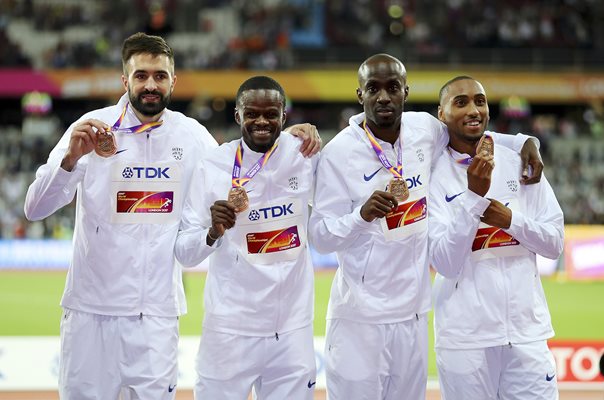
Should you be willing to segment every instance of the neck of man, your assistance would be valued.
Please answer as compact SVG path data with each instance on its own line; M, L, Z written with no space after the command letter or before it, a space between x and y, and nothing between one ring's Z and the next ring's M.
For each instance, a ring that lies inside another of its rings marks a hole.
M367 124L375 137L381 140L389 143L394 145L396 141L399 137L400 131L400 119L397 123L387 127L380 127L373 122L374 121L367 120Z
M457 137L456 135L450 135L450 139L449 146L456 151L463 154L467 154L473 158L476 154L476 147L480 138L476 139L469 139Z
M274 143L274 141L269 144L265 145L260 145L256 144L244 137L243 136L243 140L249 148L250 149L255 152L260 153L265 153L269 150L270 150Z
M141 123L146 124L146 123L155 122L159 121L159 120L163 113L165 109L160 112L159 113L152 116L150 116L143 114L136 109L136 108L132 107L133 110L135 114Z

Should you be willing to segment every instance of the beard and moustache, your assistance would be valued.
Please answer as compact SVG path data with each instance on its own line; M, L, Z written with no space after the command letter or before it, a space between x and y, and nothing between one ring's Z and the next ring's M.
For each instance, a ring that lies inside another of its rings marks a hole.
M131 105L139 112L144 115L149 117L154 116L162 112L170 103L171 99L170 94L163 96L160 92L156 91L144 91L135 96L129 89L129 100ZM145 103L143 100L143 96L148 94L159 96L159 101L157 102Z

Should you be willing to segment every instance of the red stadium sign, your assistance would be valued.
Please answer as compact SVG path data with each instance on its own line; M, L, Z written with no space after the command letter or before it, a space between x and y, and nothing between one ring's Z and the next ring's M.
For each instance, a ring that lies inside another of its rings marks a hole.
M558 382L604 382L604 379L600 373L599 365L600 359L604 353L604 341L559 341L555 340L548 342L549 347L553 354L556 362L557 370L557 378Z

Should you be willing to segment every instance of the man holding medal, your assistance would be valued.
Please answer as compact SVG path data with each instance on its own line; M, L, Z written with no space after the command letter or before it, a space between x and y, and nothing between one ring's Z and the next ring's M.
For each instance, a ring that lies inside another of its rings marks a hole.
M167 108L176 80L173 51L162 38L138 33L124 40L122 52L124 94L116 105L90 112L71 125L50 154L47 163L39 168L27 194L24 209L28 220L39 220L70 203L77 194L77 206L73 245L74 251L61 304L64 310L61 326L61 349L59 389L61 399L116 399L122 390L135 399L174 399L177 380L178 317L187 311L180 269L174 262L174 245L180 225L184 200L199 159L218 145L206 129L196 121Z
M334 279L328 308L325 356L328 397L332 400L369 399L424 399L426 389L428 341L426 313L430 310L430 279L428 257L428 190L434 158L448 143L446 127L431 115L421 112L402 112L409 92L405 68L399 60L386 54L378 54L368 59L359 67L357 97L365 112L350 118L349 126L339 133L323 150L317 170L316 187L309 229L312 243L319 252L337 252L339 266ZM519 150L527 137L494 134L495 141ZM535 145L531 144L537 176L529 179L537 180L542 167Z
M552 189L544 176L538 184L527 186L520 184L517 173L522 166L518 154L493 142L485 132L489 119L489 110L485 90L479 82L468 76L459 76L446 83L441 90L438 117L447 125L450 138L449 147L442 152L434 167L429 199L430 208L429 229L431 262L438 272L434 283L436 350L441 392L446 400L487 399L558 399L555 362L546 341L554 335L548 310L536 263L536 254L556 260L562 252L564 231L563 214Z
M317 156L305 159L299 151L302 142L293 136L281 133L285 119L285 94L280 84L267 76L255 76L244 82L238 90L235 114L235 119L241 128L242 138L222 145L203 160L199 178L194 180L183 218L183 226L176 243L176 254L185 265L195 265L210 255L210 263L205 289L205 313L197 363L197 379L195 394L196 399L215 399L246 400L252 388L259 399L313 399L316 372L312 330L314 274L307 239L308 206L312 192Z

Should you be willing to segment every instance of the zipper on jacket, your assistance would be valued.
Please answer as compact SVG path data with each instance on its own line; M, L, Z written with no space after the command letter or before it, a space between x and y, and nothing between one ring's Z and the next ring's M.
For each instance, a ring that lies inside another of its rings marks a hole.
M458 287L459 281L456 281L455 288L456 290Z
M279 341L279 337L278 332L275 332L275 337L276 341Z
M145 250L143 263L141 267L141 273L140 277L141 283L140 300L140 309L144 310L145 301L147 272L146 270L148 265L149 259L149 252ZM146 140L144 150L144 166L147 167L148 165L149 154L151 153L151 147L150 136L148 132L146 135ZM144 233L144 244L146 245L149 241L149 230L147 224L143 227ZM141 310L140 317L142 319L143 312Z

